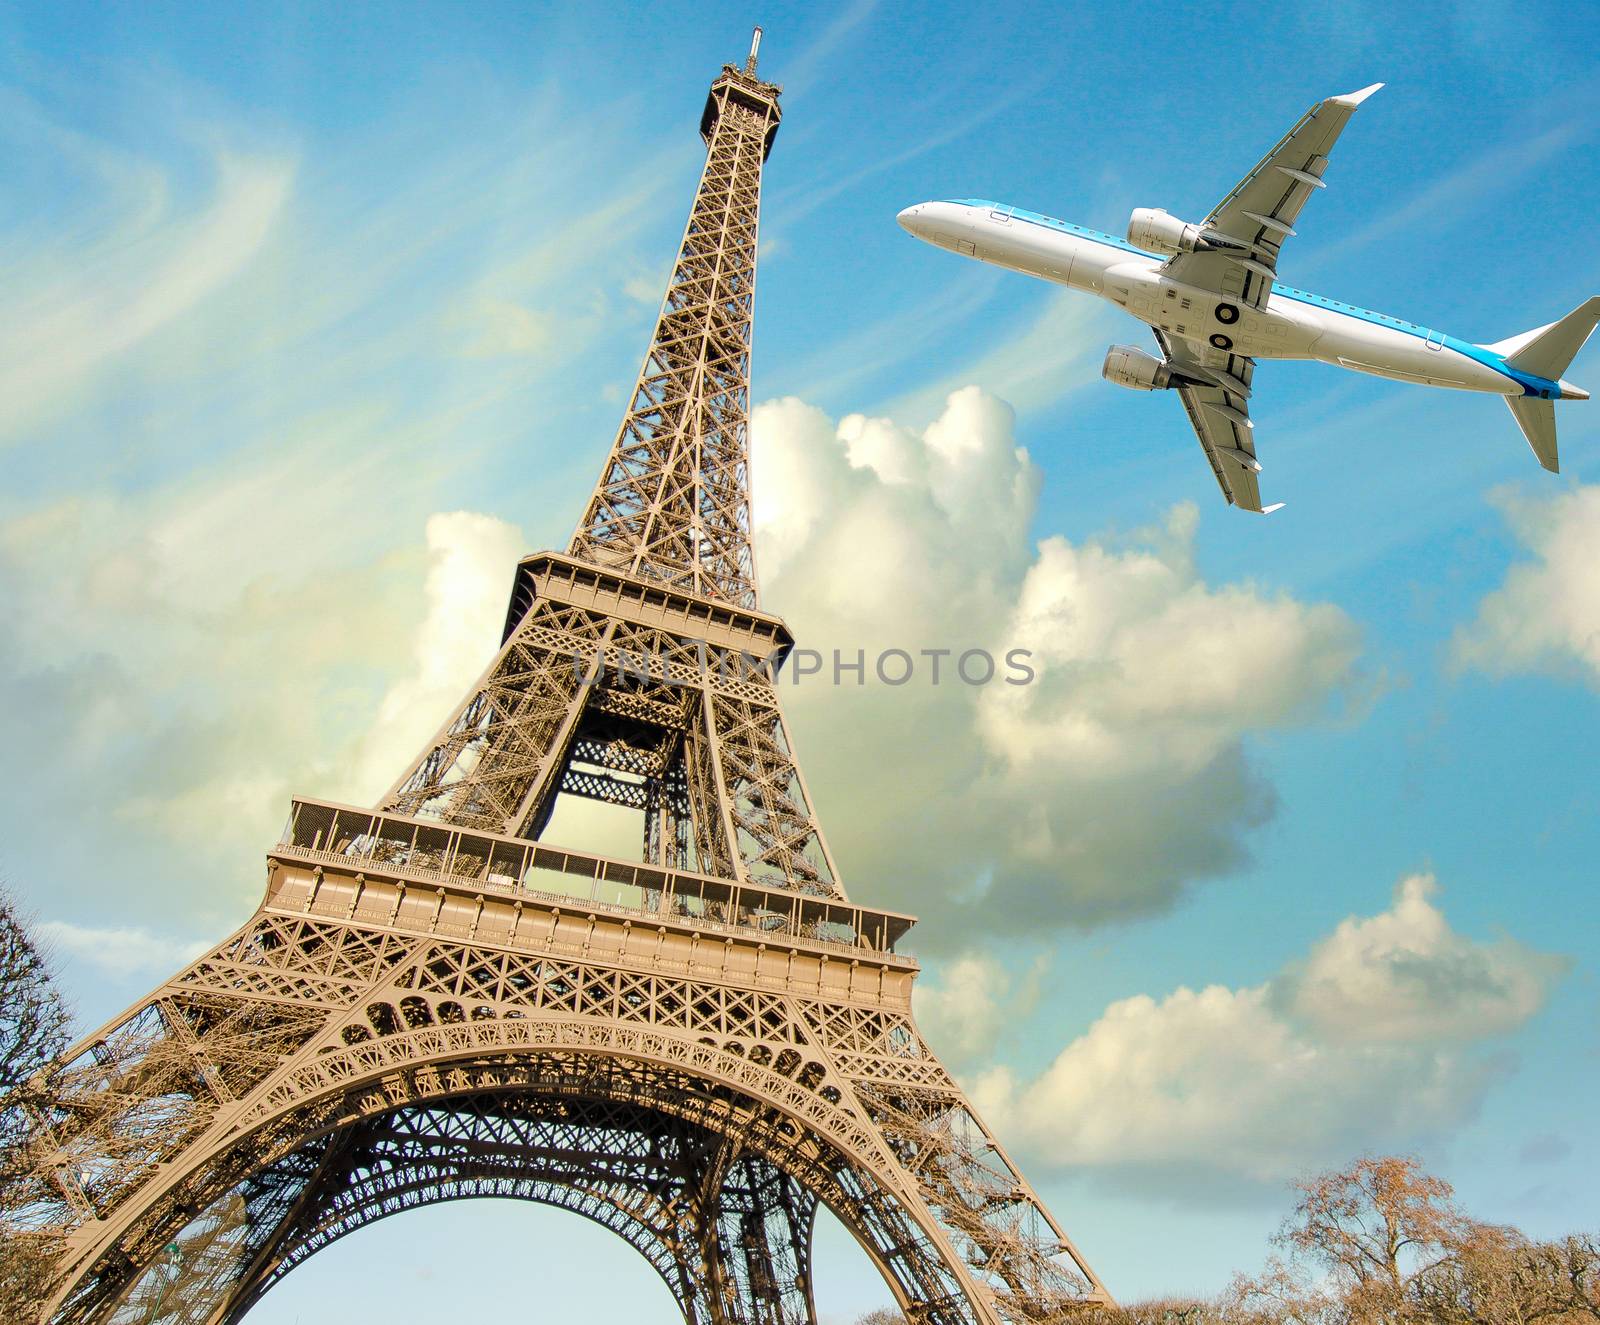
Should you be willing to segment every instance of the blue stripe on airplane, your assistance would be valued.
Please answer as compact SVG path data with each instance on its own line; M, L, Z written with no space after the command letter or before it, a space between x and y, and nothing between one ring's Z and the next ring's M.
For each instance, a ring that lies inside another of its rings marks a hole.
M1516 370L1494 351L1424 327L1274 282L1272 292L1290 300L1321 308L1424 339L1436 338L1446 347L1498 372L1522 387L1524 395L1556 400L1561 395L1558 383ZM1015 219L1068 233L1125 252L1163 262L1163 257L1138 248L1123 239L1051 217L984 199L951 199L951 203L1003 212Z

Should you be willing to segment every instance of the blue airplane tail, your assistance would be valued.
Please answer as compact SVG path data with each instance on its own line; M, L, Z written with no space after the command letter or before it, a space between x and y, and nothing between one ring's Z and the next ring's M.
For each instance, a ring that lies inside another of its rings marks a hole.
M1600 321L1600 296L1593 296L1560 320L1486 347L1502 356L1510 368L1559 384L1561 400L1588 400L1588 392L1561 379L1566 369ZM1558 472L1559 462L1553 401L1530 396L1507 396L1505 401L1541 466L1552 472Z

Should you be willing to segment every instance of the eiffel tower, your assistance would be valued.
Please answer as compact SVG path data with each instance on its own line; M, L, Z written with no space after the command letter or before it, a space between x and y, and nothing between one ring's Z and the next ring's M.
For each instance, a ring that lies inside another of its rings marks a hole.
M896 949L914 920L849 900L815 817L773 683L793 640L782 620L759 607L747 501L747 414L761 179L780 122L780 88L756 76L759 29L748 60L715 77L699 124L708 153L651 344L621 428L567 552L532 555L517 565L501 647L464 700L377 808L295 799L283 837L268 853L265 898L245 926L69 1052L56 1070L53 1103L35 1111L28 1203L11 1217L54 1256L55 1278L38 1319L57 1325L235 1322L307 1257L385 1215L464 1197L514 1197L572 1210L616 1232L661 1275L689 1325L808 1325L815 1321L810 1244L819 1201L860 1241L909 1321L943 1325L1053 1321L1106 1293L919 1033L910 1014L916 961ZM560 796L629 808L642 822L642 860L626 861L545 840Z

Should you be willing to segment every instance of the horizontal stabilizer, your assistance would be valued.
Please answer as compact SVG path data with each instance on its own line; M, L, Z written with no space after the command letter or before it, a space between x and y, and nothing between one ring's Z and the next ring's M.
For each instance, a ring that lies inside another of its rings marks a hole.
M1542 467L1551 472L1559 472L1557 438L1553 403L1549 400L1532 397L1508 397L1504 398L1518 425Z
M1518 371L1552 381L1558 381L1600 320L1600 297L1595 295L1558 321L1486 347L1504 356L1508 365Z

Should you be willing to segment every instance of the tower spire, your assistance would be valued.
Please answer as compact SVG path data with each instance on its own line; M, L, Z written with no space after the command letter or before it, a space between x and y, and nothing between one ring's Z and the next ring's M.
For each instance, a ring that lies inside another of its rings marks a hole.
M755 76L761 30L757 28L744 69L726 64L710 90L700 125L708 153L661 310L628 410L568 551L576 558L705 598L744 607L757 604L757 587L750 535L747 441L750 369L762 170L780 122L780 88Z

